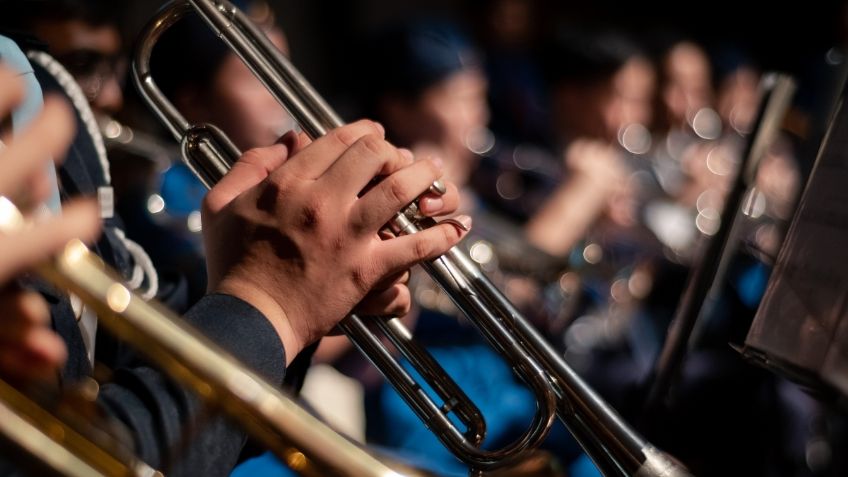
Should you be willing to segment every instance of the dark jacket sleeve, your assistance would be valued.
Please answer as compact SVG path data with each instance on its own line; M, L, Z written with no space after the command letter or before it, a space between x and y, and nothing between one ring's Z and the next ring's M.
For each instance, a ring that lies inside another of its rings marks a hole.
M215 413L197 420L203 411L202 404L196 396L170 381L163 373L139 361L138 366L131 366L116 370L113 380L101 388L100 400L107 412L123 423L134 437L136 453L147 463L171 476L226 476L235 465L247 437L242 431ZM285 351L277 334L268 320L257 310L242 300L227 295L213 294L203 298L186 314L185 319L208 337L233 354L249 367L276 385L281 385L285 375Z

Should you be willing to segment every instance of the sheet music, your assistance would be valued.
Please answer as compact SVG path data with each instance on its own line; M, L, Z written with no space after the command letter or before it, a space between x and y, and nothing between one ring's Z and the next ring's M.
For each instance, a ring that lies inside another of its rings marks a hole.
M848 110L844 94L807 186L780 253L765 295L745 344L763 353L769 358L813 373L844 394L848 395L848 311L848 207Z

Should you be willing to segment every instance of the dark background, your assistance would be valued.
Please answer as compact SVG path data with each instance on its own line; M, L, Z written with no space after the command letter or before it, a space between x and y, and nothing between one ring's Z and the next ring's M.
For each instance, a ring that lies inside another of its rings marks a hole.
M832 46L841 45L848 21L844 1L833 0L797 2L729 0L648 1L628 2L597 0L590 2L563 2L541 0L534 2L540 15L536 22L540 35L555 28L573 25L590 28L614 28L633 33L650 43L671 35L693 38L703 44L712 53L732 47L752 58L764 69L777 69L800 75L821 60ZM368 0L334 1L330 0L270 0L291 43L293 61L321 91L331 96L343 93L344 76L355 73L358 57L367 53L356 50L362 37L375 28L393 21L419 16L430 16L454 19L471 32L476 31L488 2L484 0ZM132 0L128 4L127 33L131 38L163 0Z

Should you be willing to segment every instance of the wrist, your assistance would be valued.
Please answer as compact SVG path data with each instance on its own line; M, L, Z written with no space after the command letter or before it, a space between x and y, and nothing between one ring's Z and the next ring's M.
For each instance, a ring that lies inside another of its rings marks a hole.
M287 315L275 298L250 282L226 277L218 285L214 291L236 297L248 303L262 313L274 328L285 350L286 367L291 361L306 346L294 330Z

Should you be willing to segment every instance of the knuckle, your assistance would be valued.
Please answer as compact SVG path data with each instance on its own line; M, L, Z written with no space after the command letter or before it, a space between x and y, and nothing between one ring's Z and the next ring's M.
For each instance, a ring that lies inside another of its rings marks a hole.
M338 141L347 147L351 146L362 136L357 131L356 123L348 125L332 130L328 135L332 138Z
M316 229L323 221L323 216L326 206L324 199L321 196L311 198L302 204L299 213L299 224L306 229Z
M382 137L382 129L375 121L367 119L362 119L351 124L357 128L368 131L364 134L373 134Z
M261 163L261 159L263 155L262 149L258 148L252 148L243 153L239 161L246 164L257 164Z
M430 256L433 251L433 247L430 241L422 238L418 240L413 243L413 256L416 261L422 261L426 259Z
M363 265L364 266L355 267L351 272L351 282L360 294L365 294L371 289L371 276L372 274L368 267Z
M404 205L412 200L407 195L405 184L397 176L392 176L384 180L385 184L383 188L384 191L388 200L399 205Z
M363 120L334 129L327 134L347 147L354 145L364 134L377 134L377 128L373 121Z
M422 165L425 170L425 174L429 177L435 179L441 176L441 171L437 165L431 160L426 160L424 161L419 161Z
M217 212L220 208L218 204L220 202L215 191L211 190L210 192L205 195L201 202L201 209L204 214L213 213Z
M358 143L369 155L381 158L385 157L390 148L388 143L380 137L373 134L368 134L361 137Z

